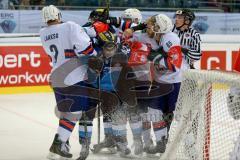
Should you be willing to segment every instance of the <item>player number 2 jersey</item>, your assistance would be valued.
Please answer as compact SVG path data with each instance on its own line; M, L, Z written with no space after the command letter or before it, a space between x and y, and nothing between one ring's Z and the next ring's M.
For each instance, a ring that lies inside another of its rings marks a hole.
M85 32L82 27L75 23L70 21L63 23L49 26L44 28L40 30L40 36L43 47L45 51L51 58L53 66L52 72L63 64L70 60L70 58L83 56L86 55L92 55L96 54L89 37ZM86 79L85 73L87 69L86 65L81 67L77 68L67 76L64 82L69 85L71 85Z

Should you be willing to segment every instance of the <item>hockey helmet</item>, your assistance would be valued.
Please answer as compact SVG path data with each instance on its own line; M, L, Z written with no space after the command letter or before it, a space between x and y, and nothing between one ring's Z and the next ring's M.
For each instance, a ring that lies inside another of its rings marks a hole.
M42 10L43 21L46 23L50 21L59 20L57 19L61 20L61 13L58 8L53 5L49 5L49 6L44 7Z
M191 25L194 20L195 20L195 16L194 12L189 9L180 9L182 10L177 10L174 17L176 17L176 15L180 15L184 16L184 18L185 24L188 19L190 21L188 25Z
M133 23L136 18L139 24L142 20L142 16L141 13L138 9L134 8L130 8L125 10L124 9L123 15L122 13L121 18L126 19L131 19L132 21Z
M172 22L170 18L164 14L159 14L155 16L154 15L155 21L155 23L153 27L153 31L156 33L167 33L171 31L173 27L173 26Z

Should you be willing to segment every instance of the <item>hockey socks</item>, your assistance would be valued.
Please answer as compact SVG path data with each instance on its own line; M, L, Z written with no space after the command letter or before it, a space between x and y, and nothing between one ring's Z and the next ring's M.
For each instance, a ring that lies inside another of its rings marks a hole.
M69 138L73 130L76 123L76 121L70 121L67 119L63 119L65 118L59 120L59 126L57 132L59 136L59 138L62 142L66 142Z
M142 136L143 134L143 140L146 146L148 144L152 141L151 130L151 122L145 121L147 122L143 122L143 131Z
M113 134L112 125L112 120L110 116L106 115L104 115L103 119L104 133L106 135L112 135Z
M142 136L142 124L141 117L137 115L133 116L131 116L129 121L130 127L132 131L134 139L135 138L137 138Z
M79 124L79 140L82 139L88 139L89 143L90 143L91 138L92 134L92 129L93 125L92 121L91 121L85 120L87 121L80 121Z
M167 127L167 122L163 121L159 121L157 122L153 122L153 128L156 139L156 142L160 141L161 139L162 141L162 137L167 137L167 130L168 132Z

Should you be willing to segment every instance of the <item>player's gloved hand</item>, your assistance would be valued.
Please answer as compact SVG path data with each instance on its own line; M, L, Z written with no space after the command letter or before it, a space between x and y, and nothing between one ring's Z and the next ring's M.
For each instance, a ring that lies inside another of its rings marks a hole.
M89 68L90 68L95 71L99 73L102 71L103 67L103 62L102 58L98 57L90 57L88 61L88 64Z
M107 23L111 25L115 25L116 21L117 23L118 18L116 17L109 17L101 20L103 21L101 22Z
M88 22L83 25L81 26L84 27L88 27L92 26L92 22Z
M108 23L109 22L108 18L104 17L99 17L99 19L98 20L104 23Z
M158 57L159 57L158 59L161 60L159 59L160 58L164 58L165 57L166 58L167 57L167 53L164 51L162 47L156 51L154 51L152 50L148 56L149 57L147 57L149 61L152 61Z
M114 66L112 67L117 66L123 66L127 65L128 58L127 55L126 55L122 53L119 53L115 54L112 58L112 62L111 66Z
M148 54L147 58L149 61L153 61L156 56L160 55L160 53L156 51L151 51L149 55Z

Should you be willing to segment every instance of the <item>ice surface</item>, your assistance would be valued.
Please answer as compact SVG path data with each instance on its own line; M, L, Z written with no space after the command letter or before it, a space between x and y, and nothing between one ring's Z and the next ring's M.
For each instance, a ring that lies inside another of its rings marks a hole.
M48 150L52 142L57 129L58 124L58 120L54 113L55 101L53 93L37 93L33 94L26 94L4 95L0 95L0 152L0 160L45 160L48 153ZM70 139L71 148L71 152L74 156L74 159L78 157L80 150L80 145L78 142L78 126L76 126L72 135ZM125 159L120 157L117 155L109 155L99 154L95 155L91 153L87 160L112 160ZM98 121L94 120L92 143L97 144L97 122ZM128 124L128 132L129 148L132 144L132 135ZM101 129L101 139L104 139L103 132L103 126ZM144 158L147 159L152 159L150 158Z

